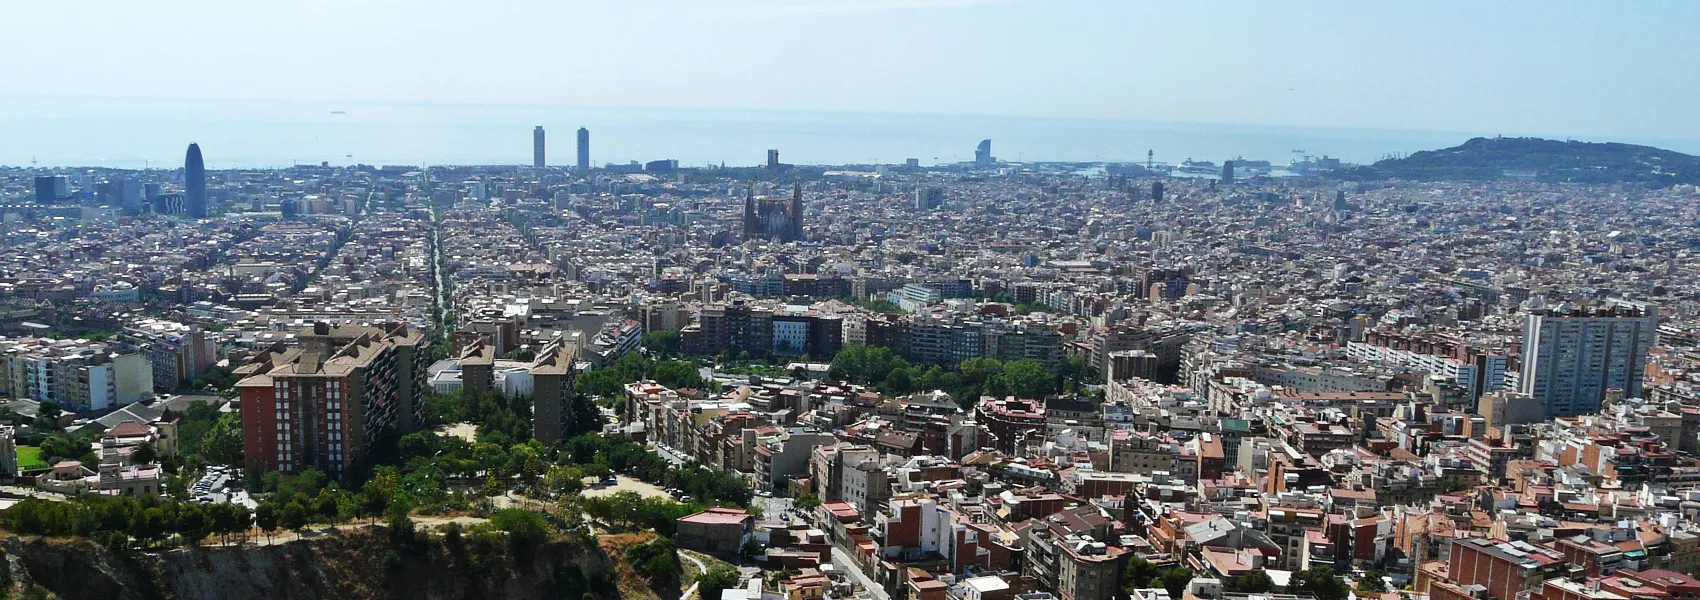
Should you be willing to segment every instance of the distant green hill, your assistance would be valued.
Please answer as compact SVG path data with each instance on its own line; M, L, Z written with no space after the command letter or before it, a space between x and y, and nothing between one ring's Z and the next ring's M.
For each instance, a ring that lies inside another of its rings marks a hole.
M1474 138L1457 147L1415 153L1403 158L1382 160L1371 165L1335 172L1334 177L1357 181L1395 179L1425 181L1448 180L1484 180L1521 177L1552 183L1638 183L1651 187L1700 182L1700 157L1651 147L1619 143L1596 143L1528 138Z

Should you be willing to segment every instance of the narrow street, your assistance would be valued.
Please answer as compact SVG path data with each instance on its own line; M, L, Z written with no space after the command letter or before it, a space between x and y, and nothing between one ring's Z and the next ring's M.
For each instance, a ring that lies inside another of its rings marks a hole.
M836 547L832 547L832 564L839 570L846 573L873 596L877 600L891 600L890 595L881 587L875 584L856 564L847 553Z
M432 208L430 214L430 224L428 244L432 272L433 304L438 321L432 325L438 328L438 335L446 339L448 331L452 331L454 324L450 316L451 300L448 282L444 277L444 264L441 240L442 218L437 209Z
M649 449L656 454L667 460L676 467L681 467L689 461L684 456L666 447L656 443L652 442L649 445Z

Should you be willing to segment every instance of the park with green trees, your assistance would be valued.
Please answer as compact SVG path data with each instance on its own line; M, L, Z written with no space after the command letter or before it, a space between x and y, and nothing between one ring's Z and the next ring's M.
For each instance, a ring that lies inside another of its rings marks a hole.
M672 532L677 518L709 506L750 506L752 490L741 476L690 463L677 466L627 437L601 435L602 415L592 402L599 396L618 396L626 383L651 379L673 388L708 387L693 362L676 359L677 339L659 334L645 340L649 349L580 375L566 440L550 446L531 438L532 417L529 399L466 393L431 395L426 400L424 429L408 433L379 431L361 464L337 478L312 469L297 473L249 472L245 482L258 502L252 511L231 505L190 503L185 490L187 478L205 466L243 464L240 414L194 403L179 413L180 454L167 460L167 493L161 500L84 497L61 503L26 499L4 517L8 530L25 534L91 537L136 548L234 541L257 535L267 539L317 526L388 523L393 527L410 526L409 515L472 515L489 519L488 525L523 543L533 543L590 518L609 530ZM962 400L998 394L1037 398L1069 389L1076 379L1069 364L1054 372L1035 361L969 360L950 368L913 365L885 348L850 345L831 360L831 376L896 394L939 388ZM624 492L590 498L579 495L590 483L615 474L640 479L690 497L691 503ZM88 439L53 428L38 442L41 460L87 459ZM501 508L500 496L527 497L550 510L533 518ZM475 435L445 435L437 430L447 425L473 425ZM817 507L819 499L808 497L798 504Z
M409 514L482 516L520 545L539 543L566 522L561 519L547 520L540 512L496 508L489 498L516 490L537 498L551 499L557 514L583 514L617 528L670 532L676 518L711 505L748 506L752 492L740 477L691 464L676 467L629 438L600 435L601 415L582 394L569 409L580 414L564 443L549 447L531 438L531 406L527 399L461 393L429 396L426 403L426 426L434 428L453 423L471 423L477 428L473 440L425 429L401 435L384 431L369 449L367 461L338 479L312 468L299 473L249 472L246 483L259 501L253 511L231 504L202 504L188 501L184 477L168 476L163 499L83 496L66 503L32 499L18 503L3 519L7 529L20 534L85 537L136 548L202 544L205 540L234 541L257 535L267 538L312 527L356 523L407 523ZM179 413L180 454L168 460L167 471L187 475L206 465L243 463L240 415L197 402ZM644 378L664 379L674 385L701 384L688 362L653 359L633 354L580 385L599 386L598 378L617 386ZM585 479L617 473L680 490L695 500L692 504L626 494L580 499ZM89 438L54 430L40 441L40 457L45 460L88 459Z
M989 358L974 358L962 361L953 367L914 365L885 347L851 344L840 351L831 361L830 375L835 379L873 387L888 395L901 395L936 390L945 391L965 407L970 406L981 396L1039 399L1050 395L1077 391L1086 378L1084 364L1076 357L1067 358L1055 373L1036 360L1028 359L1005 362Z

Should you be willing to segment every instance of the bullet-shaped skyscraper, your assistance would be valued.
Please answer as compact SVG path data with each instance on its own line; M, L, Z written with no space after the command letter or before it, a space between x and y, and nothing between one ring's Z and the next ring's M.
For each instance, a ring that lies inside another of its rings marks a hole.
M577 132L577 166L580 171L587 171L590 167L590 140L589 133L587 128L581 127Z
M542 168L545 166L545 132L543 127L539 125L534 128L534 168Z
M185 191L184 210L192 218L205 218L208 213L208 206L206 194L206 179L202 154L200 149L196 143L191 143L188 147L186 155L184 177Z

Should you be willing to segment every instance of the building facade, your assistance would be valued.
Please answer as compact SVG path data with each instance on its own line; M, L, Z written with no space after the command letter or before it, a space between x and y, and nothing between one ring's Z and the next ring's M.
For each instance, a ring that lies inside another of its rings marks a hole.
M788 203L766 198L759 200L753 195L753 187L747 190L743 220L743 241L770 240L786 242L803 240L803 203L801 186L798 182L793 189L793 195Z
M1534 310L1527 318L1523 339L1523 362L1520 380L1521 392L1538 400L1546 409L1546 418L1567 417L1598 412L1610 389L1621 390L1625 397L1640 397L1648 353L1655 342L1658 316L1657 308L1649 304L1623 301L1611 301L1605 306L1590 310L1561 305L1555 308Z
M530 370L533 388L533 437L546 445L551 445L560 440L565 433L574 429L577 416L571 409L577 366L580 354L578 346L565 338L558 337L551 341L539 354Z
M319 322L298 336L299 346L276 345L235 370L241 399L246 458L249 466L262 470L293 473L315 468L337 478L362 460L371 443L388 428L405 434L423 420L427 360L423 333L398 323L378 326L345 325L336 328Z

